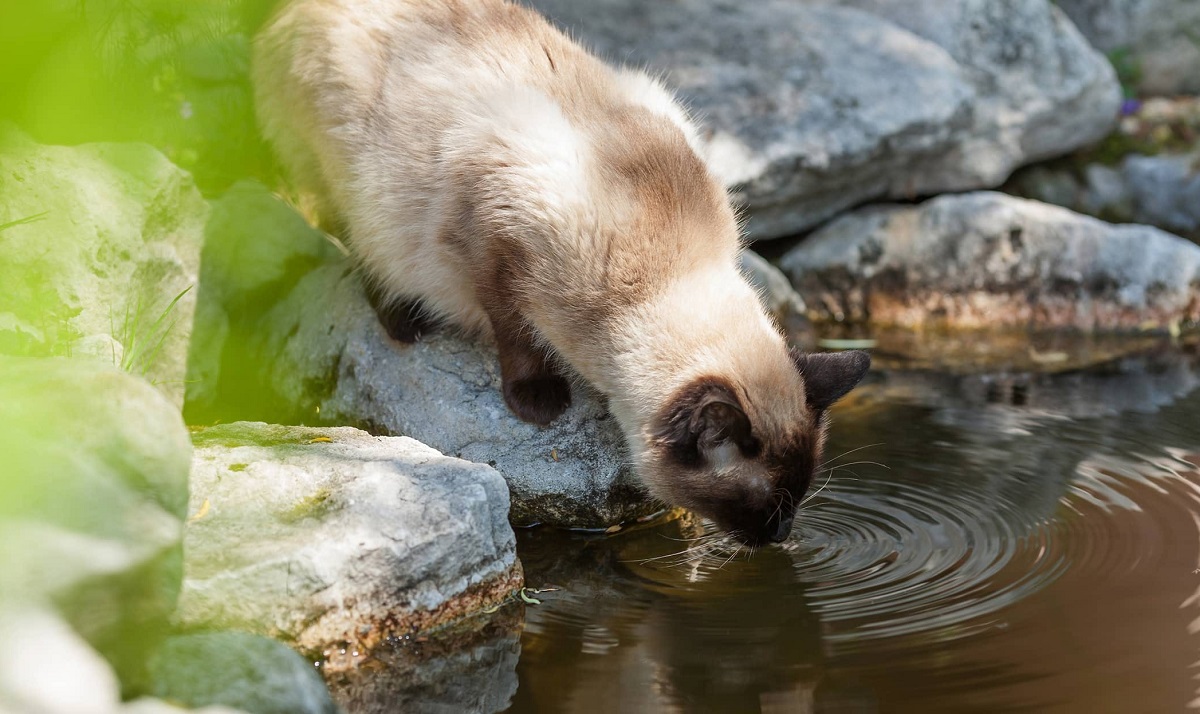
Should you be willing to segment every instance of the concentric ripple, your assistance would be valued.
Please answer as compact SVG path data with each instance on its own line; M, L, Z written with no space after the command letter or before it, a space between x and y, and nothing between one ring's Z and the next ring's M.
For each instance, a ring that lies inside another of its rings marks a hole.
M1054 531L1043 524L1024 522L1023 515L999 501L910 485L849 482L833 492L827 492L802 513L796 535L786 547L796 553L797 578L807 584L806 595L814 610L831 626L831 642L859 641L924 632L936 632L943 638L961 637L994 625L985 616L1040 590L1064 572L1067 563Z

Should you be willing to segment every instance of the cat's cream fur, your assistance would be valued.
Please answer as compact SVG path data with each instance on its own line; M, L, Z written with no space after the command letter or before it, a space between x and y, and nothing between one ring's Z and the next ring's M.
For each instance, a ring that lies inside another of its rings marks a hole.
M419 300L423 310L478 333L495 335L509 405L527 421L546 422L567 405L561 360L608 397L610 410L623 428L636 468L654 495L712 516L753 543L786 526L819 457L825 403L814 404L813 384L806 385L804 357L792 353L738 269L739 227L722 188L697 156L697 131L677 101L655 79L632 69L613 69L586 52L528 8L499 0L294 0L280 9L254 42L254 77L261 125L299 187L315 193L326 216L336 216L375 290L392 302ZM862 356L828 361L806 372L828 382L815 402L833 401L862 377Z

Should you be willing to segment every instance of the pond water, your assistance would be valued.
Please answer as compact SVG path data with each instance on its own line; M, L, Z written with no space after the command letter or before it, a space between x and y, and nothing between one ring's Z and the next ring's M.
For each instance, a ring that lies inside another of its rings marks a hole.
M544 589L538 605L519 606L515 629L442 662L457 683L391 690L414 710L467 708L524 712L693 711L736 712L1175 712L1200 704L1200 428L1200 359L1195 348L1166 348L1056 375L880 370L835 410L828 454L832 468L801 512L791 541L752 554L726 549L706 525L686 516L599 536L535 528L517 533L529 587Z

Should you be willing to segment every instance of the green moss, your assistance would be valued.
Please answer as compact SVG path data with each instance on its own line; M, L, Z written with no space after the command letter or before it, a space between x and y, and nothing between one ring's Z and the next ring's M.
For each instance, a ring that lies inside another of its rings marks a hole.
M285 523L292 524L311 518L318 519L335 510L337 505L332 496L332 492L326 488L321 488L299 501L290 509L278 515L279 520Z

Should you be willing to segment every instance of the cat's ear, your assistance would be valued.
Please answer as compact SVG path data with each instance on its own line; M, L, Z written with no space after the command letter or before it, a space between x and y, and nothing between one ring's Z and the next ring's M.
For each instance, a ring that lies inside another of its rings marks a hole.
M757 448L750 421L734 391L727 383L705 378L693 382L686 386L673 398L663 414L660 425L656 431L656 441L668 449L678 462L685 465L695 465L712 459L717 451L727 444L734 444L744 453L753 453Z
M816 411L826 409L848 393L863 379L870 367L871 359L869 354L860 350L828 353L805 353L792 349L792 358L805 383L807 404Z

